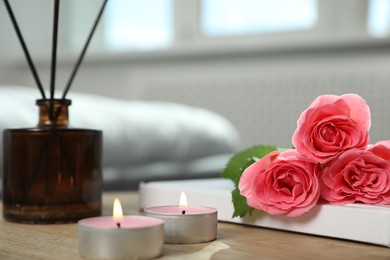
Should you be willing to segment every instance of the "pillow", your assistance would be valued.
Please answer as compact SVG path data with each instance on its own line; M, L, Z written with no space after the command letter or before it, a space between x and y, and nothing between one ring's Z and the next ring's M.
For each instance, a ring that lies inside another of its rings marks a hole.
M234 126L223 117L208 110L173 103L151 102L136 100L130 101L74 92L70 92L67 97L72 100L72 104L69 108L69 121L71 127L97 129L103 130L103 167L138 165L153 162L185 162L195 159L220 154L232 153L238 149L239 141L239 135ZM38 108L35 104L35 100L41 98L38 89L15 86L2 86L0 90L0 130L8 128L33 127L38 124ZM56 93L56 97L61 97L61 93Z

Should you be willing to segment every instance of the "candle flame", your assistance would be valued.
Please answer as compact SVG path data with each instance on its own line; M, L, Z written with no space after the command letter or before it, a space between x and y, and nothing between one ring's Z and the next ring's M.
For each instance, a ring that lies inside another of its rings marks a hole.
M186 196L184 192L181 192L179 206L181 208L187 208L188 206L187 200Z
M123 219L123 212L121 204L118 198L115 198L113 205L113 218L115 221L119 221Z

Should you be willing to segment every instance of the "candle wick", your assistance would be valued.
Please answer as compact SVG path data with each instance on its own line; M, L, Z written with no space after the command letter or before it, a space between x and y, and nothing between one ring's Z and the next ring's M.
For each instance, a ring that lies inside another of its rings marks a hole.
M185 210L182 210L182 215L183 215L187 212Z
M121 227L121 225L118 221L117 226L119 230Z

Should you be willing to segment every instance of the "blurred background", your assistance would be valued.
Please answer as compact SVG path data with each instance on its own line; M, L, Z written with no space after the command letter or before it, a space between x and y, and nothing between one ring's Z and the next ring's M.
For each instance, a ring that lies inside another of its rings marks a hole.
M291 146L291 138L299 115L316 96L323 94L341 94L351 92L360 94L371 107L372 117L371 143L390 138L390 0L160 0L110 0L84 61L75 80L70 93L76 91L129 100L169 101L208 109L225 117L237 127L242 139L241 149L256 144L271 144L286 147ZM95 0L68 0L61 2L57 75L57 89L62 89L80 52L102 2ZM50 66L53 0L9 0L45 87L48 87ZM3 3L0 6L0 85L21 85L35 88L35 84L25 60L23 53Z

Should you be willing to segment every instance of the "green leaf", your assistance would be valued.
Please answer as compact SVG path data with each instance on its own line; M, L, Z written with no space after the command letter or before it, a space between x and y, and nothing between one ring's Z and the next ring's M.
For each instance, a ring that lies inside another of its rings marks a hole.
M241 195L239 189L236 187L232 192L232 200L234 208L233 216L231 217L243 217L247 214L251 214L252 213L254 209L248 205L245 197Z
M272 146L256 146L240 152L233 156L227 164L227 165L221 174L223 178L231 179L235 184L237 186L240 178L244 170L249 166L259 159L271 152L277 149L276 147Z
M225 168L221 174L223 178L231 179L235 183L235 188L232 192L232 201L234 209L233 217L243 217L247 214L251 214L254 209L248 205L245 197L241 195L238 186L239 181L242 174L245 169L259 159L278 148L271 146L256 146L238 153L232 157Z

